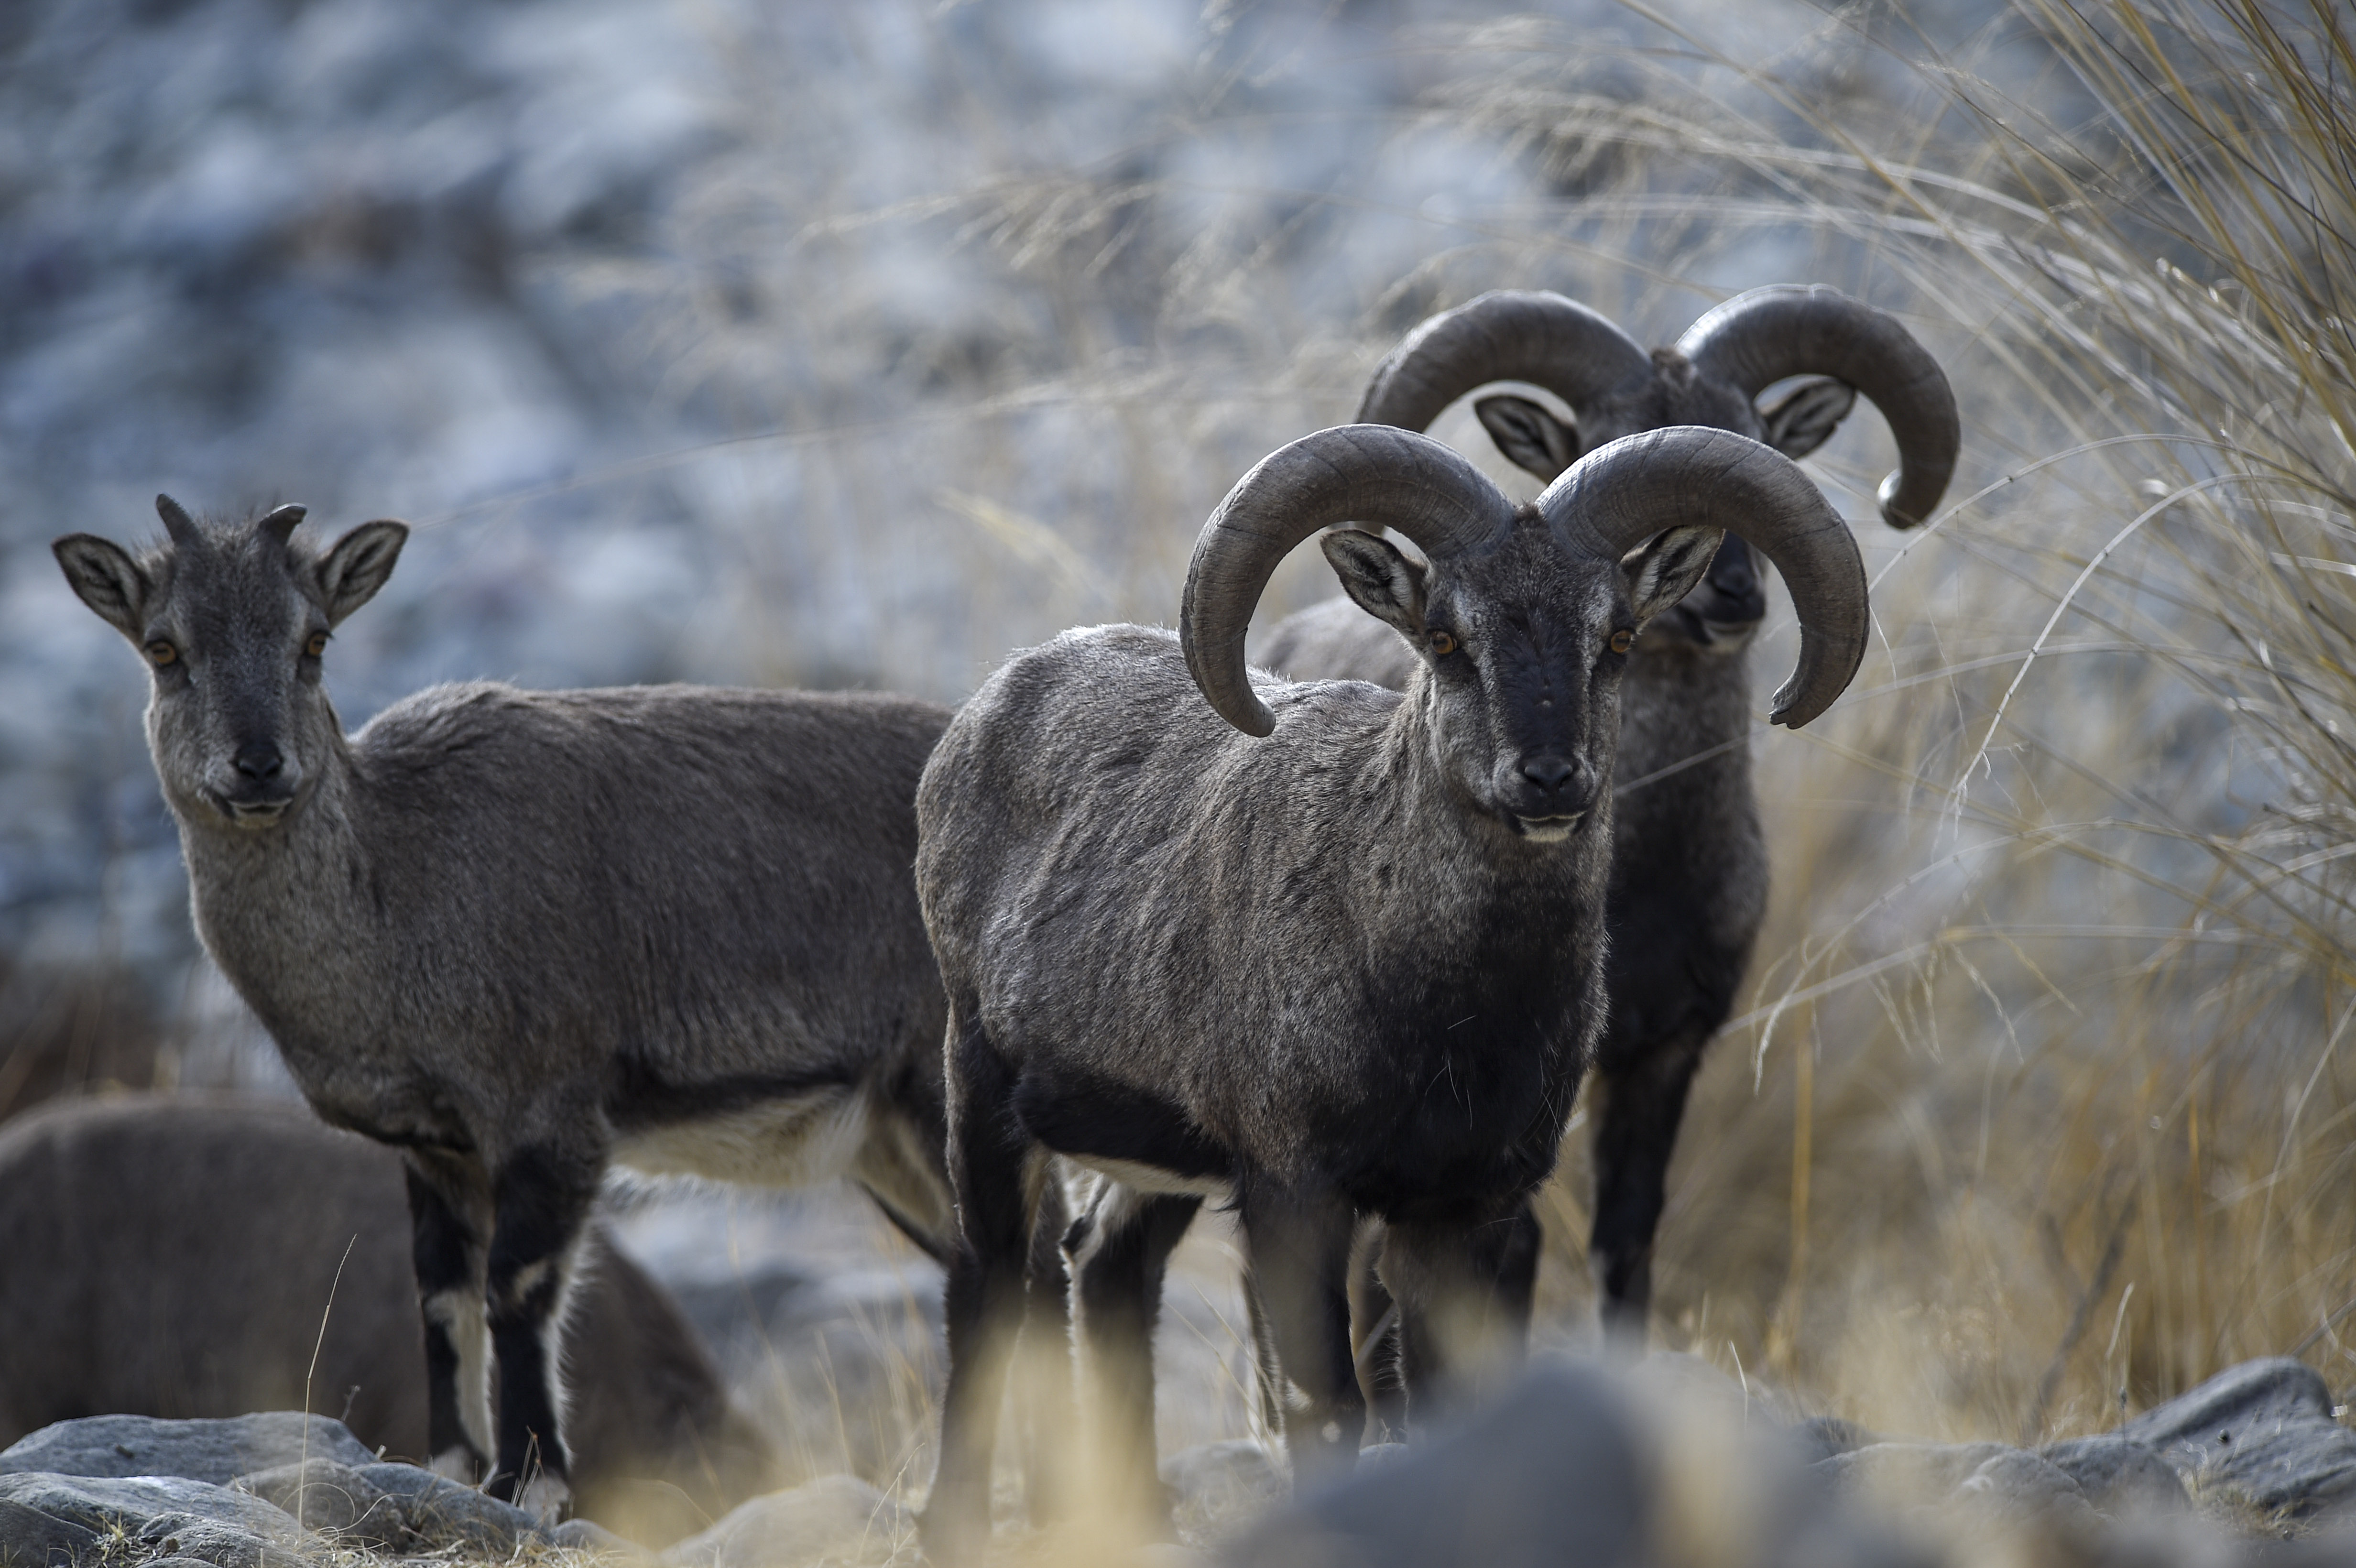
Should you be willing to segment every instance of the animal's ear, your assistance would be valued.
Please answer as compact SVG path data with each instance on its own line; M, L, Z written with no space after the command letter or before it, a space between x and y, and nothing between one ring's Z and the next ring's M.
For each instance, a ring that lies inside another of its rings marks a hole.
M375 595L390 577L410 530L399 521L380 520L362 524L344 535L319 560L315 570L322 603L330 625L336 625Z
M51 546L71 588L90 608L135 644L145 639L146 613L153 584L131 555L111 540L89 534L74 534L57 539Z
M1426 569L1407 558L1381 536L1351 528L1333 528L1323 534L1320 546L1348 596L1362 608L1420 645L1425 635Z
M1721 529L1693 527L1667 530L1623 560L1621 567L1627 579L1632 603L1641 625L1677 603L1702 580L1724 539Z
M1499 394L1476 400L1473 411L1502 455L1548 484L1577 460L1579 443L1575 429L1537 401L1513 394Z
M1761 411L1764 443L1794 460L1804 457L1822 445L1851 411L1858 393L1849 384L1826 377L1806 377L1772 408Z

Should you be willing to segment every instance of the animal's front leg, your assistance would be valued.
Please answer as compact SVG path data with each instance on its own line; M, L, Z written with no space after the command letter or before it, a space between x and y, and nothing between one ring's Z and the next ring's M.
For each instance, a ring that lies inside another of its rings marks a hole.
M1398 1306L1399 1370L1408 1395L1408 1416L1411 1432L1428 1428L1434 1414L1459 1402L1476 1400L1496 1391L1520 1368L1526 1352L1541 1232L1527 1200L1515 1199L1501 1213L1467 1220L1394 1221L1387 1227L1380 1266L1382 1278Z
M598 1188L603 1163L596 1151L539 1143L517 1149L501 1161L494 1179L495 1223L487 1267L488 1325L498 1371L498 1438L497 1468L487 1489L547 1518L555 1517L569 1498L569 1456L562 1437L563 1398L561 1348L562 1308L576 1250Z
M470 1162L429 1153L412 1153L403 1159L412 1226L412 1259L423 1323L429 1413L428 1447L434 1469L471 1485L496 1451L490 1396L490 1349L486 1311L487 1232L489 1211L487 1183Z
M1053 1171L1038 1186L1025 1279L1025 1315L1018 1344L1022 1375L1017 1386L1023 1440L1026 1512L1033 1527L1045 1526L1066 1515L1073 1506L1073 1430L1076 1407L1074 1385L1070 1279L1061 1248L1073 1219L1063 1179Z
M1364 1430L1365 1408L1353 1366L1346 1281L1355 1222L1354 1211L1339 1193L1259 1181L1246 1184L1240 1215L1248 1243L1252 1289L1257 1292L1280 1375L1285 1441L1296 1485L1352 1467Z

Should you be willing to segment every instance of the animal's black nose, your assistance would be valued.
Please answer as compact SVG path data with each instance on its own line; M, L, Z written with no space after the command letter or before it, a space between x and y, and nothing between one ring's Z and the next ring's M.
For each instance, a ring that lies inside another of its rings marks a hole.
M275 744L265 741L254 741L241 746L234 756L234 765L241 775L258 782L273 780L283 771L284 757Z
M1575 765L1564 758L1549 753L1542 753L1526 759L1520 766L1523 775L1542 789L1550 792L1561 789L1578 773Z

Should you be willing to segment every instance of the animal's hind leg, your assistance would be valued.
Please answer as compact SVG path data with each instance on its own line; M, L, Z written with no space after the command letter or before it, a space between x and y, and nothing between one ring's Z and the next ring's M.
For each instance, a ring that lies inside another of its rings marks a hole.
M948 1370L943 1395L941 1445L935 1477L920 1526L926 1552L937 1563L978 1562L988 1541L993 1440L1013 1346L1023 1319L1032 1192L1044 1167L1011 1111L1012 1078L975 1018L952 1003L947 1048L949 1172L957 1200L958 1234L948 1271L945 1312Z
M1073 1275L1074 1329L1083 1413L1082 1437L1112 1507L1166 1535L1170 1512L1157 1468L1152 1340L1169 1256L1184 1234L1203 1201L1198 1196L1145 1194L1106 1181L1067 1234L1064 1249Z
M1600 1069L1597 1076L1604 1099L1594 1146L1595 1215L1590 1243L1590 1265L1598 1276L1603 1328L1607 1337L1641 1350L1647 1336L1654 1243L1665 1196L1665 1176L1705 1039L1690 1034L1643 1051L1625 1063Z
M487 1202L485 1180L453 1158L412 1153L403 1161L412 1227L412 1259L423 1322L429 1409L428 1447L434 1469L471 1485L497 1450L490 1400L490 1349L486 1311Z
M1071 1441L1076 1410L1074 1386L1070 1282L1061 1247L1072 1217L1063 1181L1051 1173L1040 1185L1032 1222L1025 1286L1025 1315L1021 1335L1023 1375L1018 1392L1023 1431L1026 1511L1033 1527L1048 1523L1070 1511L1072 1460Z
M549 1518L569 1499L569 1457L562 1437L563 1398L561 1349L563 1305L574 1256L604 1171L598 1152L550 1143L524 1145L502 1160L494 1178L495 1224L488 1261L488 1320L498 1371L498 1446L497 1468L487 1490Z

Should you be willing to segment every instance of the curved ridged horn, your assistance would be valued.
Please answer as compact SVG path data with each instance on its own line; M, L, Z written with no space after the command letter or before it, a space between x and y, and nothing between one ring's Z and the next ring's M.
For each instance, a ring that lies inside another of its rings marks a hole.
M167 535L173 544L185 547L195 541L198 536L198 527L187 512L175 500L167 495L159 494L155 498L156 510L166 529Z
M283 545L287 542L294 528L303 521L308 510L301 505L289 504L274 508L260 519L256 525L257 528L273 536Z
M1452 449L1428 437L1384 424L1357 424L1330 428L1294 441L1261 461L1234 486L1205 525L1192 556L1182 603L1180 635L1189 671L1213 707L1240 731L1261 737L1273 731L1274 717L1251 689L1243 646L1250 617L1275 565L1301 541L1325 528L1347 522L1395 528L1436 562L1484 543L1511 528L1515 508L1488 479Z
M1577 302L1551 292L1494 291L1423 322L1387 356L1373 376L1357 414L1358 421L1422 431L1455 399L1486 382L1505 379L1528 381L1560 396L1577 413L1587 401L1652 374L1651 356L1607 318Z
M1704 315L1676 345L1705 376L1730 383L1751 397L1785 376L1829 375L1854 387L1879 409L1897 441L1901 466L1885 479L1879 491L1882 517L1892 528L1914 528L1928 518L1953 476L1960 441L1959 418L1952 390L1941 368L1893 316L1826 286L1778 285L1747 292Z
M1702 426L1678 426L1626 436L1590 453L1552 483L1535 504L1568 547L1601 550L1612 560L1665 529L1697 526L1731 532L1768 557L1783 574L1799 614L1803 640L1797 667L1773 699L1771 721L1797 729L1823 712L1846 687L1861 663L1869 627L1867 581L1858 546L1849 529L1797 465L1770 447L1731 432Z

